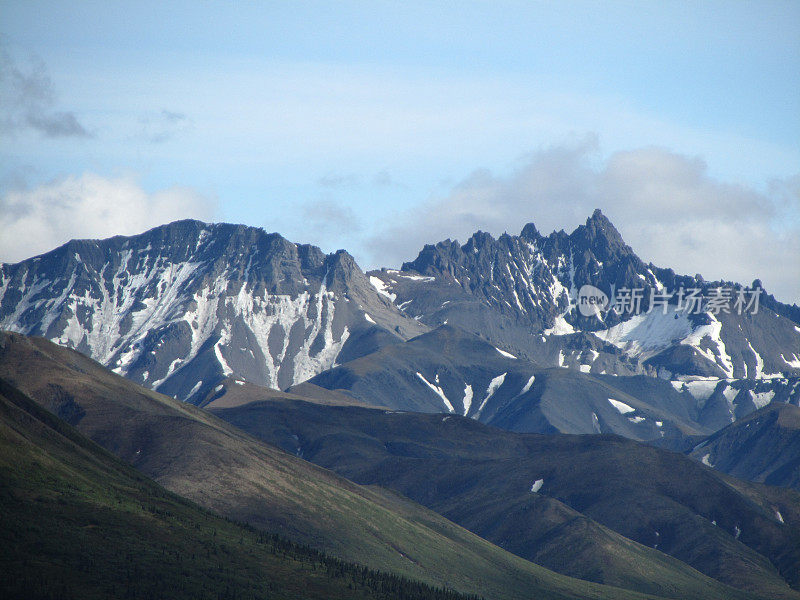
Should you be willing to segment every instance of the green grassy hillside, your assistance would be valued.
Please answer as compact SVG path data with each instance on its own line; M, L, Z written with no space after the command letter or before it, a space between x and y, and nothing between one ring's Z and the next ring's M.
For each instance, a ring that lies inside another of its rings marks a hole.
M0 543L0 595L7 598L80 598L85 600L107 598L244 598L325 599L366 598L421 598L452 600L467 597L337 560L316 551L220 518L169 492L126 465L35 404L17 390L0 379Z

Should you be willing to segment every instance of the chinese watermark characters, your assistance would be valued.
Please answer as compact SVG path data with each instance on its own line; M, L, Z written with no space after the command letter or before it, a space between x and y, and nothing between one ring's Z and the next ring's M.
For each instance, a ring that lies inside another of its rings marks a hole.
M747 313L754 315L758 313L762 288L736 288L719 286L714 288L681 287L674 291L646 287L635 288L623 287L612 290L611 298L601 290L591 285L584 285L580 289L576 303L577 308L583 316L598 316L605 312L613 310L617 315L634 315L659 311L666 315L671 310L677 313L692 314L710 313L716 315L723 313L740 315Z

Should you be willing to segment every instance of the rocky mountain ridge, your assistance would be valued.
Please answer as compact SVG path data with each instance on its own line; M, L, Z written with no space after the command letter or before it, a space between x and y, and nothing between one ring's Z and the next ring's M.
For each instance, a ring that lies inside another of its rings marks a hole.
M451 240L425 246L415 260L404 264L400 270L385 269L368 273L405 313L432 327L447 323L469 331L510 352L524 356L544 366L565 366L593 373L626 375L640 373L668 378L766 379L800 375L800 308L782 304L763 291L759 280L747 286L731 282L706 282L700 275L686 276L642 262L625 242L613 224L598 210L571 234L560 231L543 237L532 223L525 226L519 236L504 234L497 239L482 231L475 234L463 245ZM578 304L585 289L592 289L607 302L605 309L585 312Z
M178 221L132 237L117 237L106 240L74 240L52 252L0 269L0 328L43 337L84 353L138 383L188 401L201 396L233 372L255 383L283 388L305 380L333 365L339 355L357 356L362 338L378 335L403 340L425 331L427 327L404 315L373 288L350 255L343 251L327 255L311 245L296 244L257 228L224 224L209 225L196 221Z

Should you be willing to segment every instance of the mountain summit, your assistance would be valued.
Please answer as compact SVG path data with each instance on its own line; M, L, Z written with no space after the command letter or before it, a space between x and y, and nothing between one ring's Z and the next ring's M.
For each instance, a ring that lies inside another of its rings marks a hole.
M399 271L385 269L368 274L379 279L405 313L432 327L448 323L480 336L499 347L544 365L565 366L598 373L659 375L758 379L800 375L800 309L780 304L761 290L729 282L706 282L699 276L681 276L670 269L644 263L626 243L613 223L598 209L570 234L560 231L543 236L532 222L525 225L518 237L504 233L496 239L486 232L477 232L463 245L453 239L425 246L415 260L404 263ZM591 286L606 295L610 303L627 293L631 309L605 310L586 315L575 308L582 287ZM699 304L696 311L681 299L693 293L703 302L719 290L729 298L721 310L709 310ZM733 303L738 296L757 293L761 303L750 304L748 311L736 310Z
M13 265L5 264L0 271L0 328L44 337L78 350L136 382L187 401L201 397L232 373L264 386L285 387L304 380L332 366L344 349L350 357L357 355L357 349L349 347L370 329L380 329L401 341L427 330L424 326L404 315L373 287L350 255L342 251L327 256L316 246L292 243L275 233L241 225L209 224L188 220L165 225L136 236L72 241L46 254Z
M570 235L561 230L542 237L533 223L527 223L519 236L503 234L496 240L488 233L478 231L463 246L455 241L447 240L434 245L426 245L415 260L403 264L400 272L414 272L458 285L463 291L499 311L502 315L538 330L552 327L557 317L566 314L580 286L587 283L603 288L634 286L643 282L656 286L656 278L651 269L641 261L625 243L616 227L598 210ZM605 324L616 324L620 319L612 314L610 323L597 321L580 323L587 328L599 329Z

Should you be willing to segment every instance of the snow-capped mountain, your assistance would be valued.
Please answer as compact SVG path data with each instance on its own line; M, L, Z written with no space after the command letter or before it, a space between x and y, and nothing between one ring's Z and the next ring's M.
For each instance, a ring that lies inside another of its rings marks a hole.
M385 296L378 293L347 252L325 255L315 246L295 244L257 228L224 224L210 225L195 221L180 221L131 237L116 237L105 240L76 240L48 253L16 264L4 264L0 270L0 328L46 338L82 352L136 382L187 401L200 398L227 376L233 374L256 383L282 389L332 367L340 356L349 360L390 340L408 339L428 329L400 311Z
M595 377L644 375L666 380L696 408L690 420L703 430L720 428L764 404L766 396L796 402L795 380L800 374L800 310L762 294L758 311L683 311L674 302L656 307L655 292L695 287L708 296L716 285L642 263L607 218L597 210L581 228L543 236L529 223L518 236L477 233L464 245L449 240L423 249L417 259L398 270L385 269L364 274L344 250L327 256L314 246L291 243L280 236L247 226L180 221L131 237L73 241L46 254L0 268L0 328L40 336L78 350L136 382L184 400L198 402L229 377L283 390L319 375L329 389L348 389L353 381L339 382L341 370L328 374L331 369L412 338L446 323L487 340L494 359L512 356L540 368L561 367ZM450 364L451 376L422 360L413 371L399 370L400 376L410 378L408 402L416 398L422 410L448 410L443 396L463 415L467 384L473 386L473 410L481 403L493 379L509 369L490 371L491 360L472 360L468 365ZM481 419L502 419L505 427L520 430L525 405L539 406L538 391L521 392L529 375L514 388L511 375L486 404ZM575 301L587 284L613 299L616 291L641 288L640 312L608 310L585 314ZM566 430L596 432L591 410ZM399 407L395 400L360 396L361 401ZM734 294L746 288L726 283ZM608 410L606 398L592 400ZM652 421L665 419L653 412Z
M380 288L407 314L431 326L449 323L481 336L501 348L548 366L572 367L590 373L623 375L641 373L672 379L700 377L724 379L766 379L800 375L800 307L783 305L764 293L758 280L751 287L727 282L705 282L701 276L682 276L640 260L607 218L598 210L571 234L560 231L543 237L532 224L526 225L519 236L504 234L497 239L478 231L464 244L449 240L425 247L414 261L403 264L401 269L369 272L372 281L379 280ZM591 286L610 303L628 293L628 306L585 314L576 304L585 286ZM690 297L708 300L717 294L727 296L725 305L690 304ZM629 299L637 294L636 305Z

